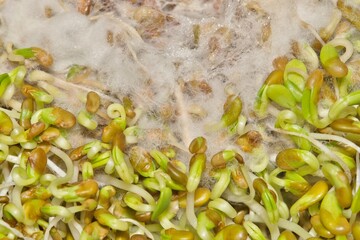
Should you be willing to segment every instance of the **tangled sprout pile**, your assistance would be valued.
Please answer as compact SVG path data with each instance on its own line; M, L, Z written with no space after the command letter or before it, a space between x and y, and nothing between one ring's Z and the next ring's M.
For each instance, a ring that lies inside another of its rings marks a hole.
M72 64L65 73L50 70L55 61L51 53L40 46L14 46L10 43L2 44L1 60L9 70L0 75L0 239L106 239L221 240L270 239L274 240L313 239L360 239L360 171L359 148L360 138L360 93L358 89L360 77L360 11L338 0L339 10L328 26L318 34L310 24L303 23L304 27L315 35L315 41L306 43L293 41L291 55L274 58L273 69L259 90L253 108L245 113L242 99L234 84L227 84L222 90L226 95L221 112L215 122L209 121L196 131L204 133L193 138L189 132L190 119L197 119L197 127L210 115L201 104L186 106L186 96L199 100L196 96L217 91L207 81L196 78L188 81L180 79L170 89L174 92L166 96L177 103L146 108L141 100L150 99L156 102L155 80L148 79L142 93L115 94L100 82L88 80L98 73L86 65ZM166 24L176 25L175 20L156 9L139 2L132 1L137 10L133 13L138 29L122 25L133 38L138 37L149 41L161 35ZM208 43L210 63L224 48L232 34L226 27L218 29ZM83 15L95 18L94 11L104 12L114 7L111 1L82 1L77 1L77 10ZM191 33L193 49L199 47L201 32L207 30L200 24L195 24ZM122 38L109 30L106 41L110 45L125 43ZM144 72L148 71L141 64L131 46L127 44L128 53ZM261 40L264 44L271 34L271 26L265 22ZM182 130L172 131L172 123L179 121ZM250 9L259 12L263 11L259 5L252 3ZM162 8L170 10L176 7L176 2L167 4ZM152 128L143 128L142 122L155 122ZM45 13L50 19L53 14L52 8L44 8ZM181 69L181 62L174 66Z

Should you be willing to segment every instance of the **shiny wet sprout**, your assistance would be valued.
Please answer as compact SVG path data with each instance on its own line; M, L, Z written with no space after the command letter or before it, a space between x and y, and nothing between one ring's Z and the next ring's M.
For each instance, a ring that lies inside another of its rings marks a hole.
M55 87L56 77L46 70L54 61L50 53L37 47L15 49L7 53L18 61L11 61L13 69L7 73L0 74L0 98L3 103L0 109L0 209L0 239L7 239L135 239L191 240L200 239L219 240L272 239L288 240L299 239L360 239L359 150L360 123L359 116L360 92L353 84L358 76L360 67L344 57L352 43L349 39L332 39L328 38L314 61L315 50L308 44L305 51L312 52L311 59L277 57L274 62L274 69L268 76L259 90L253 111L244 112L242 98L228 87L227 98L215 124L204 125L204 135L189 140L188 147L176 142L175 136L163 146L146 148L138 142L146 133L137 122L142 113L133 96L122 96L117 102L103 98L104 94L96 90L84 92L77 111L58 105ZM220 149L212 149L208 132L220 132L219 136L231 138L234 144ZM89 70L86 66L72 65L69 70L66 81L71 82L87 76ZM289 137L290 142L270 157L266 144L273 138L284 139ZM186 92L193 88L210 94L212 88L205 82L186 83ZM162 21L166 18L159 13L156 19L151 14L154 10L144 9L136 13L139 21L143 18ZM76 146L71 145L70 138L75 132L84 140ZM45 71L28 68L24 61L31 61ZM195 46L199 40L200 29L194 26ZM160 112L150 116L168 121L166 116ZM269 126L266 119L274 119L274 126ZM247 124L247 116L258 124ZM84 6L89 7L83 0L82 13L86 14ZM350 52L355 60L360 53ZM17 89L13 95L9 95L10 88ZM157 137L162 138L160 131L153 134ZM41 82L48 79L47 85Z

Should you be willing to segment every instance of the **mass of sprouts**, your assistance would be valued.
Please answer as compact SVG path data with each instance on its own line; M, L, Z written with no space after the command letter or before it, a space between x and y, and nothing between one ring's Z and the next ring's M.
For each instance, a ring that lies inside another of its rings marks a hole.
M5 35L1 44L0 61L4 70L0 76L0 239L97 239L226 240L273 240L360 239L360 158L360 89L360 9L341 0L334 4L330 20L320 30L315 27L311 18L304 19L302 14L296 17L302 31L311 36L306 39L292 39L290 52L274 55L271 68L257 89L254 99L248 99L251 83L243 85L220 71L237 67L233 61L243 63L248 60L245 46L241 51L236 42L244 36L227 25L218 25L214 22L198 21L181 34L183 51L161 49L172 44L163 42L170 29L190 21L185 10L201 8L209 10L215 16L223 14L230 22L247 16L261 23L261 28L253 31L258 47L264 51L277 43L271 43L279 25L272 22L268 4L261 1L215 1L211 2L161 1L123 1L127 11L111 0L44 1L41 9L46 25L58 20L60 9L75 16L74 25L101 26L105 22L111 26L94 40L109 47L114 52L99 51L89 55L77 49L63 49L52 54L51 36L41 45L18 45L22 38L11 41L12 31ZM182 61L192 55L212 67L207 76L200 70L189 75L192 63L201 69L200 62ZM86 57L100 58L119 54L119 59L109 58L103 68L96 68L97 60L78 60L81 53ZM8 11L31 1L4 1L2 7ZM114 66L118 66L123 75L116 76ZM125 15L131 16L132 22L122 21ZM1 24L15 24L6 18ZM167 62L174 54L177 61ZM143 62L152 61L153 69ZM65 60L59 64L56 55Z

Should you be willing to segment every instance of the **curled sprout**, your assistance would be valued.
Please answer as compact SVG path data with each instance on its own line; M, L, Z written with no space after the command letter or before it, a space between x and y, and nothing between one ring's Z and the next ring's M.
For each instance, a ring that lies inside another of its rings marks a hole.
M287 131L299 133L306 135L308 135L308 131L301 126L299 125L299 121L297 115L293 112L289 110L283 110L278 114L277 119L275 125L275 127L283 129ZM291 136L291 137L297 146L302 149L306 150L310 150L312 146L310 142L305 138L295 137L297 136Z
M302 97L302 93L305 86L305 81L307 77L307 70L305 64L301 61L297 59L293 59L286 64L284 72L284 85L290 90L297 102L301 101Z
M255 109L260 117L264 117L266 114L266 110L270 102L268 98L267 91L268 87L274 84L282 84L283 82L283 71L279 70L273 70L275 71L271 72L258 92L255 105Z
M9 239L177 239L261 239L282 240L332 238L341 239L360 236L360 226L358 215L360 208L359 174L360 94L356 84L359 68L357 46L358 31L341 20L341 13L337 11L329 25L318 34L313 27L305 23L307 29L316 34L322 45L294 42L293 47L294 59L279 55L273 62L274 70L269 74L258 92L253 113L248 107L243 112L243 99L233 82L225 83L223 111L210 114L198 100L216 93L210 81L194 78L159 93L153 85L155 81L149 78L141 92L126 92L125 97L99 82L89 78L101 79L98 70L75 64L70 67L65 80L61 80L61 74L50 68L53 63L52 56L43 49L34 47L12 49L11 43L6 46L2 59L7 72L0 74L0 180L0 238ZM109 29L108 42L112 47L126 46L136 63L150 76L149 72L137 57L137 52L129 40L143 41L140 36L145 36L152 41L166 32L164 28L178 21L171 16L175 3L170 5L161 1L159 9L167 9L165 14L148 6L133 4L137 29L110 16L94 16L92 11L103 3L78 0L78 11L91 19L108 18L123 30L124 39ZM220 48L220 40L231 46L232 30L212 24L204 26L200 23L194 26L194 43L199 51L204 39L209 39L211 61ZM140 105L145 99L159 103L157 95L172 97L170 101L159 109ZM204 125L206 132L191 139L191 134L199 134L203 122L217 116L216 124ZM248 3L247 7L259 14L269 15L256 3ZM71 93L76 93L79 99L66 99ZM153 125L152 120L162 123ZM50 8L45 13L50 17Z
M348 74L348 69L345 63L341 61L341 60L338 55L338 53L335 47L330 42L322 47L320 54L320 59L321 63L325 70L331 74L333 76L339 78L344 77Z
M113 119L119 119L121 125L125 127L126 123L126 113L124 107L120 104L112 104L108 106L107 111L108 116Z
M77 117L77 122L83 126L90 130L94 130L96 129L98 124L97 123L96 121L92 119L92 115L85 111L80 111L80 112Z

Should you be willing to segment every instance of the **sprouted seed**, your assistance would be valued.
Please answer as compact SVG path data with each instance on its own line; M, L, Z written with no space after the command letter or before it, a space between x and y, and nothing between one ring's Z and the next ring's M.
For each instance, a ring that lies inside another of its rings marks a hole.
M0 239L94 239L109 239L214 240L237 239L270 240L360 239L360 177L359 154L360 120L359 115L360 91L354 77L360 74L354 64L360 57L355 45L359 40L359 10L338 1L338 6L344 17L354 25L337 31L342 18L339 11L329 26L316 35L322 46L318 50L310 43L295 42L293 46L294 56L277 56L273 62L273 68L258 91L252 111L247 111L243 105L246 101L236 90L236 84L227 84L223 89L227 96L215 122L204 124L201 134L191 140L187 126L191 117L206 119L211 113L194 103L186 110L185 97L208 97L218 91L205 80L194 78L175 87L171 98L176 99L176 104L159 104L158 109L144 108L144 99L149 99L156 94L149 79L142 92L117 96L102 88L82 86L95 71L88 67L74 63L63 78L50 69L56 59L45 48L35 47L12 48L12 44L6 45L0 62L9 66L9 71L0 74ZM135 62L142 66L131 46L122 38L131 37L151 41L165 34L167 25L176 25L176 20L158 8L131 0L135 10L132 15L136 28L119 21L124 29L124 36L108 30L107 40L112 46L124 44ZM231 29L198 23L188 31L192 49L198 49L208 41L209 61L214 62L223 48L229 47L233 37ZM262 44L268 44L274 32L268 14L255 0L246 6L266 20L262 30ZM85 18L97 18L92 14L98 7L99 1L79 0L75 3L77 11ZM166 128L147 129L141 124L154 119L163 122ZM75 93L79 96L79 102L70 107L62 103L64 97ZM171 123L179 119L183 132L172 132ZM275 146L273 138L286 139L287 146ZM49 5L44 11L48 19L52 18L54 13ZM269 155L266 146L274 146L273 155ZM214 32L214 36L204 39L207 32ZM222 143L225 138L232 142L226 146ZM309 24L303 23L307 28L316 31ZM333 104L324 104L330 98ZM343 31L348 34L333 35Z

